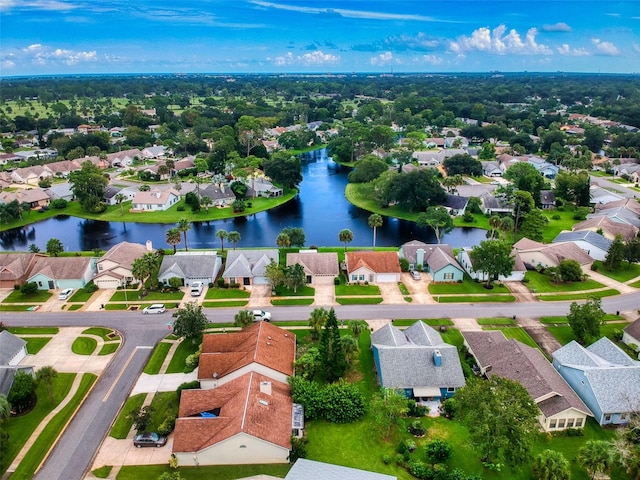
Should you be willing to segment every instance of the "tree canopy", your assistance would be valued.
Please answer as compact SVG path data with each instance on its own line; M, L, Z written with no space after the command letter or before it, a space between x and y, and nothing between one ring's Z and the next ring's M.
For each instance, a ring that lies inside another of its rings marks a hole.
M175 335L189 339L194 343L201 338L203 332L208 322L206 315L203 312L203 307L194 302L187 302L183 308L178 308L172 315L173 319L173 331Z
M515 260L511 253L511 247L508 243L498 240L488 240L480 242L480 245L474 247L470 253L470 257L473 263L473 267L475 271L486 273L486 283L489 287L492 281L500 275L507 276L511 274L514 266Z
M99 169L92 162L86 161L82 163L81 169L71 173L69 177L73 193L84 210L91 213L102 213L106 208L103 202L104 194L108 181Z

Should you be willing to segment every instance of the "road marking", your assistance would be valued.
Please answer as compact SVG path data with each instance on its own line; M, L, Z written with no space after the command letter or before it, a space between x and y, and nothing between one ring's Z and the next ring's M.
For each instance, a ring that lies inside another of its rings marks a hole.
M131 354L110 388L103 399L103 403L107 401L113 390L126 369L136 353L138 349L152 349L152 346L137 346L132 352Z

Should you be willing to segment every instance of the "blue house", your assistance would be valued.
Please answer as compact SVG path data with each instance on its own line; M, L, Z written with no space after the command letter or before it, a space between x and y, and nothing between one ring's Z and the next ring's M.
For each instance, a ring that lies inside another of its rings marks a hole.
M400 258L404 258L408 261L410 270L418 269L422 268L426 272L430 274L434 282L453 282L462 281L464 277L464 270L454 258L451 246L446 244L428 244L415 240L413 240L401 246L399 254Z
M633 360L607 338L603 337L588 347L584 347L573 341L553 353L553 365L593 413L595 418L600 425L623 425L629 422L630 413L640 411L640 362Z
M438 332L421 321L418 321L402 332L390 323L372 333L371 340L374 359L381 387L404 391L406 397L420 400L439 400L451 397L457 389L466 385L456 347L444 342Z

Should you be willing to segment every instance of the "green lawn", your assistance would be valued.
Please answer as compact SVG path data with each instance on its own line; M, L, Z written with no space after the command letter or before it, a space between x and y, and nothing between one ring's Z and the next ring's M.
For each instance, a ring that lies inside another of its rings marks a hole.
M439 303L453 303L468 302L475 303L498 302L514 302L516 298L511 295L460 295L458 296L438 296L435 300Z
M477 282L472 279L465 273L463 282L459 283L430 283L428 289L431 294L459 294L463 295L472 294L484 294L509 293L509 290L503 284L493 283L493 289L485 289L485 282Z
M98 354L100 356L108 355L116 352L120 344L120 342L112 342L108 343L104 343Z
M283 478L291 468L291 464L269 464L265 465L232 465L188 467L181 467L179 470L180 478L184 480L232 480L259 475L269 475L280 478ZM123 466L119 471L117 475L117 480L128 480L155 479L165 473L172 473L175 471L167 465L149 465L147 466Z
M573 332L570 326L566 325L567 326L548 326L547 328L560 343L564 345L575 339ZM620 331L628 325L628 323L617 323L615 324L606 324L601 326L600 329L601 336L606 336L615 343L614 332Z
M75 339L72 345L72 352L79 355L90 355L96 350L97 346L97 342L94 338L81 336Z
M576 294L567 294L545 295L541 295L537 296L538 299L544 301L566 301L581 300L591 298L601 298L609 296L614 296L620 293L618 290L612 289L608 289L604 290L580 293Z
M54 443L65 427L97 378L94 374L85 373L82 378L78 389L69 403L50 420L15 471L11 476L12 479L21 480L27 480L32 478L34 473L49 451Z
M109 475L113 467L114 466L102 466L92 471L91 473L98 478L108 478Z
M203 306L206 308L212 308L219 307L217 308L228 307L243 307L247 305L249 301L238 301L228 300L230 301L208 302L203 302Z
M109 304L109 303L105 305L105 310L128 310L128 305L126 304Z
M185 362L186 358L197 351L199 347L199 342L194 343L188 339L184 339L176 349L167 368L167 373L180 373L189 371L191 370L186 369Z
M547 324L567 324L567 316L549 316L547 317L542 317L539 319L540 323ZM604 321L607 322L618 321L625 320L625 318L619 315L611 314L605 314Z
M315 296L315 288L305 285L298 288L296 292L284 286L278 286L276 289L276 296Z
M129 397L126 401L114 423L109 434L112 437L118 439L125 439L131 429L133 424L131 420L126 417L131 413L141 408L146 397L146 393L142 393Z
M409 212L396 205L383 208L374 200L371 194L371 186L368 184L359 184L349 183L345 189L345 196L350 203L370 212L379 214L385 217L392 217L416 222L419 212Z
M420 319L425 323L433 327L446 326L450 326L454 325L453 321L447 318L435 318L433 319ZM414 324L419 319L393 319L393 325L397 327L410 326Z
M277 299L271 300L271 304L275 306L300 305L310 305L314 302L314 298L302 298L298 299L292 298L286 299Z
M485 215L481 213L472 214L473 220L472 222L465 222L462 216L457 216L453 219L455 227L469 227L490 230L489 222L489 218Z
M89 292L87 291L83 288L76 290L76 292L72 295L68 301L69 302L83 302L83 303L87 301L92 297L95 292Z
M167 342L159 342L156 346L151 356L144 369L144 373L151 375L158 374L163 363L172 345L171 343Z
M8 327L7 330L14 334L19 335L23 334L42 335L54 335L59 333L59 328L55 327Z
M605 287L606 286L594 280L590 279L584 281L567 283L553 283L550 276L534 271L527 271L525 276L526 282L525 284L532 293L537 293L573 292L578 291L591 290Z
M620 267L611 271L604 267L601 261L595 261L593 264L598 266L597 272L601 274L623 283L632 279L640 276L640 264L634 263L630 264L624 261Z
M67 310L68 311L76 311L82 308L83 304L71 304Z
M27 342L27 352L32 355L36 354L50 341L52 337L28 337L23 339Z
M168 415L178 416L179 402L177 391L171 391L169 392L157 392L152 399L151 405L154 410L151 416L151 420L147 431L157 431L159 427Z
M337 297L336 302L341 305L356 305L375 304L379 304L384 300L380 297Z
M82 334L99 336L105 341L115 340L113 339L119 338L119 335L115 333L113 329L101 327L90 327L82 332Z
M6 304L9 303L42 303L47 301L53 294L45 290L39 290L32 295L24 295L18 290L13 290L2 303Z
M573 220L574 210L573 206L568 205L562 210L555 209L542 211L549 221L548 225L544 228L543 235L543 243L550 243L562 230L571 230L572 226L580 220ZM551 217L557 215L561 218L555 220Z
M502 325L507 326L512 325L516 325L517 322L511 318L499 317L495 318L478 318L476 322L480 325L488 326L495 325Z
M498 330L502 331L506 338L510 339L512 338L519 341L524 344L528 345L534 348L539 348L537 344L522 327L515 327L498 327L494 328L490 327L483 330Z
M378 286L374 285L363 285L341 284L335 286L335 292L336 296L367 295L380 295L380 290Z
M249 298L250 292L243 290L238 289L210 288L205 295L205 299L224 299L245 298Z
M125 299L125 291L120 290L115 292L109 301L113 302L134 301L142 300L145 301L180 301L184 296L184 292L180 291L170 292L148 291L147 295L142 298L139 290L127 290Z

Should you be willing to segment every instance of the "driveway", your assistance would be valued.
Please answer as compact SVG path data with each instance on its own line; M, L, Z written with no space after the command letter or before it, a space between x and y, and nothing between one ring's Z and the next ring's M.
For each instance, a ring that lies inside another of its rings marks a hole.
M327 307L336 305L335 296L334 276L329 277L316 277L314 280L315 296L313 306L322 307Z
M401 292L399 288L397 283L378 283L377 286L379 287L383 300L382 304L404 304L408 303L404 300L404 296Z
M249 302L247 306L248 308L255 307L260 307L271 306L271 287L268 283L267 285L252 285L246 288L250 291L250 295Z
M401 280L407 288L413 299L413 303L422 304L426 304L435 303L431 295L428 291L428 287L431 282L431 278L429 274L422 272L420 280L415 280L408 271L401 274Z

